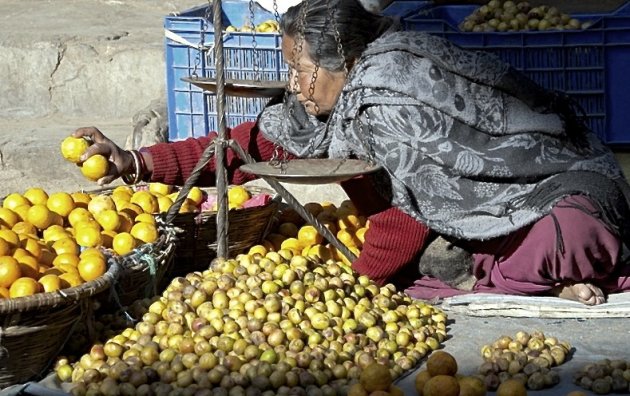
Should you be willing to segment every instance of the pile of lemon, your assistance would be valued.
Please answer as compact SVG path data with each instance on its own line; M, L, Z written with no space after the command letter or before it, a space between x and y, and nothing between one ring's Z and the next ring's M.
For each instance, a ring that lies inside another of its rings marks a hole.
M10 193L3 201L0 210L0 298L13 298L30 295L40 292L50 292L96 279L106 272L107 251L122 255L127 254L141 244L155 242L158 237L158 231L153 213L159 210L158 197L148 191L135 191L126 186L119 186L110 194L98 194L57 192L50 194L40 188L31 188L22 193Z
M240 29L233 25L229 25L225 30L227 32L252 32L254 31L260 33L279 33L280 29L279 24L276 20L267 20L257 25L248 24L244 24Z
M289 250L293 255L299 255L307 257L316 257L325 262L330 259L350 264L349 260L323 237L314 226L307 224L294 210L290 208L281 212L278 224L266 237L261 244L251 247L248 253L265 255L271 251ZM344 245L358 257L365 241L365 234L369 227L369 222L365 216L361 215L350 200L345 200L337 206L330 202L310 202L304 205L305 209L315 217Z

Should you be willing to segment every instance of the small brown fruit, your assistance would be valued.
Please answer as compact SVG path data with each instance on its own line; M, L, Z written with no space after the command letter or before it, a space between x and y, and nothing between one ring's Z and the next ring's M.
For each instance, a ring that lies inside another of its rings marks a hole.
M521 381L513 379L509 379L499 385L496 392L496 396L527 396L527 391L525 385Z
M485 396L487 392L486 386L482 380L478 378L470 376L466 376L459 378L460 391L459 396Z
M458 367L455 358L450 354L446 352L442 351L434 351L429 357L426 364L427 370L432 377L440 375L454 376L457 372Z
M422 395L425 396L459 396L460 388L458 380L455 377L447 375L437 375L432 377L425 383Z
M369 394L363 387L360 383L356 383L350 387L348 391L347 396L368 396Z
M425 383L431 378L431 376L428 371L424 370L419 372L416 376L415 381L415 387L417 392L419 396L423 396L423 391Z
M391 374L388 367L377 363L373 363L366 367L362 372L360 378L360 382L364 389L369 393L379 390L387 390L391 385L393 381Z

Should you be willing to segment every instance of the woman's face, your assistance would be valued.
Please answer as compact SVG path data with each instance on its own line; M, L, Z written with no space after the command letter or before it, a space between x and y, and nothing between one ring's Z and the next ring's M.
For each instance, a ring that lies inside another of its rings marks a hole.
M304 41L300 52L292 36L284 35L282 41L282 51L284 58L288 65L290 70L289 80L290 87L297 95L297 99L304 105L307 112L313 115L328 115L332 110L344 86L346 77L344 71L332 72L320 67L317 71L317 76L312 86L313 77L316 67L315 63L308 54L308 44ZM314 88L312 92L310 88Z

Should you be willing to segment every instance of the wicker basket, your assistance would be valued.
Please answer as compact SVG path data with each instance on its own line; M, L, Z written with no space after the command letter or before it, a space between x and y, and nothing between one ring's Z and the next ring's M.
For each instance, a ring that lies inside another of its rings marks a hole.
M0 300L0 389L41 377L53 362L63 346L72 334L76 325L82 321L89 321L93 319L91 312L92 302L96 295L106 293L120 274L120 266L114 261L110 261L109 269L103 276L79 286L49 293L42 293L27 297L12 299Z
M158 228L160 235L157 241L142 245L124 256L114 256L109 259L115 261L120 265L121 273L113 286L109 297L114 303L114 308L126 307L138 299L154 296L161 291L159 289L163 279L172 267L175 254L177 237L175 228L171 225L166 225L161 217L157 217Z
M176 252L175 262L166 276L167 279L193 272L207 269L212 259L216 258L217 238L216 228L217 212L202 212L200 213L181 213L176 216L173 222L174 226L181 230ZM273 198L267 205L228 211L228 244L229 256L233 256L262 241L271 227L274 217L277 212L281 198L275 191L261 187L247 186L247 190L253 195L264 193L269 195ZM217 194L216 188L203 188L208 194Z

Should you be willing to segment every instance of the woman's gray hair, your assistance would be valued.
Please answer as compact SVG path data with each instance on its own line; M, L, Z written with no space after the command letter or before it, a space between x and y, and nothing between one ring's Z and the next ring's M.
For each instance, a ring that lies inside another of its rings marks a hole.
M354 61L360 57L366 47L392 25L392 19L368 12L357 0L304 0L299 4L288 9L281 19L280 27L283 34L293 37L297 43L301 36L308 45L308 52L311 58L322 67L330 71L342 71L346 67L350 67ZM339 52L338 44L340 40L343 56ZM304 16L303 26L300 20Z

